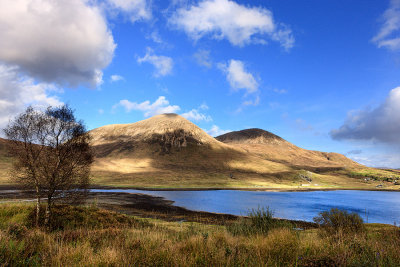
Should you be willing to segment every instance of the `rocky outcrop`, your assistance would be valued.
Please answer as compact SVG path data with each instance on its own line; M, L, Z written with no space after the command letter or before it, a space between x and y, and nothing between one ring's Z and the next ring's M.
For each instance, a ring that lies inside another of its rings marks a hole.
M190 145L202 145L203 143L199 141L194 138L192 133L187 132L183 129L176 129L171 131L167 131L163 134L154 134L149 142L154 143L158 143L161 148L161 152L167 154L172 152L175 150L179 151L184 148Z

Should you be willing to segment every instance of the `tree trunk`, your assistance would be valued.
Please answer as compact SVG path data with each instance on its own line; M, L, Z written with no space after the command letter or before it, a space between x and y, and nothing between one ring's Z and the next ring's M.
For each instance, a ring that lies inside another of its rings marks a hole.
M40 209L40 197L39 190L36 186L36 196L37 200L36 207L36 211L35 226L38 227L39 227L39 223Z
M45 225L48 230L50 227L52 212L51 207L52 209L52 198L50 197L48 197L46 212L45 217Z

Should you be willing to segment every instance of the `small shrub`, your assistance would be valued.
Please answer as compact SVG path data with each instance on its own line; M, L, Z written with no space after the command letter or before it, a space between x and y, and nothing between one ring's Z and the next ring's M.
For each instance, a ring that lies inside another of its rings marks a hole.
M259 234L267 234L271 229L280 228L293 228L292 224L288 222L273 218L273 211L268 207L264 208L260 208L251 210L248 215L249 218L243 218L239 219L236 223L227 226L228 231L235 235L242 234L242 235Z
M336 208L333 208L329 211L320 212L319 215L313 218L314 222L320 225L321 229L323 229L326 233L331 235L334 234L342 233L346 234L364 232L365 228L362 218L356 213L349 213L344 210L340 210Z

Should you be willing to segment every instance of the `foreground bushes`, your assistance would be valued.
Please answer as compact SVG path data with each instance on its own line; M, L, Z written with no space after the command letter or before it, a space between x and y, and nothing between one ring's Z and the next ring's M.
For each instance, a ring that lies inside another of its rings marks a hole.
M365 231L365 228L363 220L357 213L349 213L344 210L340 210L336 208L333 208L329 211L320 212L319 215L314 218L315 222L320 225L321 229L328 235L349 234L360 233Z
M117 228L112 223L92 224L89 219L78 219L72 224L62 223L63 228L49 232L24 226L24 221L28 219L30 208L21 208L23 215L19 215L11 206L4 208L0 204L0 222L11 222L6 224L0 224L0 265L13 266L31 265L60 266L110 266L243 266L393 266L400 266L400 232L398 228L379 225L368 225L364 233L356 232L351 234L351 239L344 240L333 239L326 234L321 236L322 228L303 231L295 231L290 227L277 226L267 210L254 213L246 222L262 230L249 234L245 231L232 233L228 226L207 225L194 223L181 223L156 221L146 224L137 224L138 219L125 216L134 220L132 224L121 223ZM77 215L77 218L86 218L84 214L89 214L94 221L103 215L111 222L123 221L127 219L112 219L112 217L124 216L116 213L89 208L73 208L61 207L67 213ZM88 227L79 226L78 221L86 223ZM6 212L2 209L12 209L14 212Z
M227 228L228 231L235 235L242 235L267 234L270 230L278 228L285 228L292 229L294 226L290 223L286 221L280 220L273 217L273 211L269 207L265 208L260 208L251 210L248 215L248 218L242 218L238 220L238 222L228 225Z

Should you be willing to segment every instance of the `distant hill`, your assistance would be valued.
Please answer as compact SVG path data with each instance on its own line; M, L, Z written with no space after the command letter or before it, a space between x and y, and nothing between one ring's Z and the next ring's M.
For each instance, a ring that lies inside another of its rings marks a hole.
M238 131L230 132L216 137L216 139L237 148L243 149L249 152L254 153L272 161L284 163L289 165L312 170L326 168L362 167L362 166L341 154L335 153L330 153L308 150L296 146L282 138L272 133L261 129L254 128Z
M279 145L284 144L288 144L288 142L282 138L274 134L264 130L256 128L248 129L239 131L235 131L224 134L215 138L221 142L230 143L237 143L258 144L274 144Z
M6 147L8 140L1 138L0 139L0 184L10 183L9 178L8 180L9 172L11 169L11 165L12 159L8 154Z

